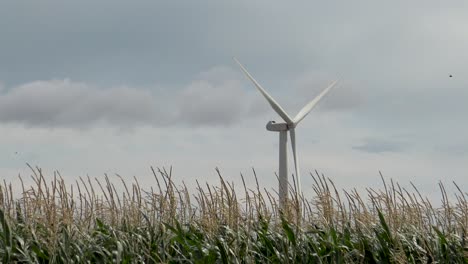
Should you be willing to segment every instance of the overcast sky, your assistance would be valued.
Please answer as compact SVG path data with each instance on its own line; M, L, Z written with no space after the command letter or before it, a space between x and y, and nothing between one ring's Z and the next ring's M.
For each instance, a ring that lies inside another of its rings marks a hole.
M0 170L2 179L13 180L19 173L29 175L25 163L41 166L47 173L57 169L69 180L86 175L100 177L105 173L139 178L140 182L154 184L149 168L173 165L175 178L189 182L197 180L217 184L215 167L219 167L225 178L239 185L241 172L253 183L251 169L255 168L263 186L276 188L275 172L278 164L278 135L265 129L268 120L281 121L253 86L242 74L232 59L235 55L268 91L293 116L332 80L341 77L340 83L297 128L298 146L302 174L317 170L334 180L340 188L380 187L379 171L406 186L412 181L427 195L436 191L439 180L449 184L454 181L466 189L468 185L468 15L468 1L387 1L297 1L293 2L252 1L52 1L5 1L0 4ZM303 190L311 190L311 178L303 175Z

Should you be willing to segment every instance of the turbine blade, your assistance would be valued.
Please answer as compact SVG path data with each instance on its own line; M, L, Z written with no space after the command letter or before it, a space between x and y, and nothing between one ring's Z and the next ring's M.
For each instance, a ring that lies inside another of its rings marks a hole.
M294 117L294 124L298 124L316 105L338 82L339 81L334 81L326 88L316 97L301 109L299 113Z
M291 143L293 155L295 172L296 184L296 190L299 195L301 195L301 185L299 167L299 163L297 155L296 147L296 143L295 128L290 128L289 133L290 133Z
M261 86L250 74L239 61L235 58L233 58L235 61L240 67L244 73L254 84L260 93L264 96L271 106L276 113L281 116L283 120L289 124L293 124L293 121L281 106L264 90Z

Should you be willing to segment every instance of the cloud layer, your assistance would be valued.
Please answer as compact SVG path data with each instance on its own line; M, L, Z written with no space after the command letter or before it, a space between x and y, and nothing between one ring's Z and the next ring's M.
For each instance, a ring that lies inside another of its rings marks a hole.
M14 87L0 95L0 121L7 123L21 123L27 126L52 127L84 127L101 122L125 126L126 125L132 126L154 120L160 112L155 104L155 99L151 92L121 87L106 89L100 89L84 83L74 82L67 80L52 80L50 81L37 81Z
M0 90L0 122L20 124L33 127L63 127L84 128L92 126L108 125L123 128L133 128L139 126L153 126L160 127L165 126L182 125L194 127L201 126L228 126L253 117L268 113L272 116L277 117L266 101L250 82L239 72L224 66L217 66L198 74L193 80L181 88L147 89L132 88L127 86L103 87L82 82L77 82L67 79L61 80L35 81L6 89ZM298 76L298 81L294 82L293 91L299 96L287 97L286 104L296 109L300 109L306 103L319 93L325 86L327 78L312 72ZM348 90L337 92L333 97L323 100L324 109L348 110L360 104L358 97ZM317 80L312 80L318 76Z
M222 67L216 67L199 75L196 79L180 89L171 91L165 90L158 91L125 87L116 87L104 88L81 82L75 82L67 79L63 80L37 81L28 83L0 91L0 123L14 123L34 127L69 127L82 128L97 125L107 125L125 128L131 128L144 125L155 126L183 125L194 126L206 126L229 125L247 117L247 113L252 113L252 94L244 91L239 80L234 78L235 74L230 69Z

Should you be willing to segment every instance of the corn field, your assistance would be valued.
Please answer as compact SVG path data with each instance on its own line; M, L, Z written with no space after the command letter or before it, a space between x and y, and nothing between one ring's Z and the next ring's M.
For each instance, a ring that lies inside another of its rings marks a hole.
M468 246L466 239L468 224L468 212L467 193L455 183L457 193L447 194L445 186L439 183L442 205L435 208L427 198L422 196L414 185L410 191L392 181L386 181L382 176L383 186L381 190L368 189L364 194L354 190L337 190L333 181L317 173L310 175L314 182L312 199L306 199L291 188L288 203L284 210L279 209L277 194L257 185L250 188L244 183L244 191L235 193L233 184L226 182L218 171L219 182L216 186L198 183L197 191L190 193L186 185L175 185L170 171L150 168L155 178L154 187L141 187L136 178L129 184L119 177L124 190L119 191L107 176L101 181L87 177L68 185L58 172L48 176L43 174L40 168L32 168L33 186L22 184L22 193L14 194L10 183L4 181L0 188L0 259L2 263L468 263Z

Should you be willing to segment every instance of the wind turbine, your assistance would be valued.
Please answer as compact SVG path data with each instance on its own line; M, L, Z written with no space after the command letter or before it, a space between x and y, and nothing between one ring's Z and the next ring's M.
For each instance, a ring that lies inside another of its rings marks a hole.
M280 208L283 209L286 203L288 195L287 148L287 134L289 130L296 177L296 192L301 195L301 189L298 157L297 157L295 128L316 105L337 83L335 80L316 97L302 108L294 118L291 118L285 111L266 91L251 75L239 61L235 58L233 58L240 67L246 76L251 80L258 90L265 98L269 103L273 109L285 122L277 123L274 121L269 121L266 126L266 130L279 132L279 192Z

